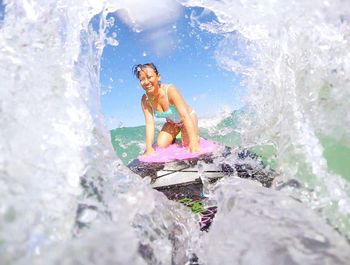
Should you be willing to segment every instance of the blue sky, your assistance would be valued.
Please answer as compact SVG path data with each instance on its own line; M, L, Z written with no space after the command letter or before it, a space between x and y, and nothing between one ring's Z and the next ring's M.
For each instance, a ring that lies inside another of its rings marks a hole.
M5 4L4 6L3 0L0 0L0 26L4 18Z
M194 108L199 117L209 117L214 116L222 109L238 109L243 106L242 99L245 90L239 85L240 80L239 76L221 69L215 59L215 52L219 43L225 36L212 34L199 28L197 21L202 23L216 21L215 15L211 12L202 8L187 8L179 5L173 6L176 1L166 0L159 0L159 4L150 8L146 2L138 1L125 2L132 6L132 2L137 2L136 11L132 11L133 15L140 19L136 21L143 29L131 22L123 9L108 15L109 20L113 19L114 23L108 30L108 36L112 36L118 41L118 45L106 45L101 59L100 81L102 89L101 106L108 128L112 129L122 126L138 126L144 124L144 118L140 105L140 101L143 91L137 80L132 74L132 68L133 64L152 62L157 65L163 83L171 83L177 86L187 103ZM0 24L4 14L4 6L2 1L0 0ZM96 16L92 21L93 27L97 25Z
M215 35L200 29L194 21L206 22L215 21L215 14L201 8L188 8L180 7L178 13L164 23L139 31L136 26L125 20L125 11L119 11L108 16L114 20L114 25L108 29L110 36L114 36L118 42L117 46L106 45L101 61L101 83L103 95L101 99L102 111L106 119L107 126L111 129L121 126L136 126L144 124L143 114L139 104L143 91L137 80L132 74L132 68L133 64L152 62L156 64L161 75L162 83L171 83L177 86L187 103L192 106L200 117L214 116L221 108L237 109L242 106L241 97L243 91L239 84L239 77L220 68L215 60L215 52L217 45L224 36Z

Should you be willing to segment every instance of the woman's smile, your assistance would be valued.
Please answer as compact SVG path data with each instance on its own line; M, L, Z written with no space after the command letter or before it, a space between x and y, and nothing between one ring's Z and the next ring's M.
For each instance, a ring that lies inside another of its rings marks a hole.
M140 83L142 87L147 93L151 93L156 92L157 88L159 88L159 75L156 74L153 70L154 69L147 68L142 71L140 71L139 77Z

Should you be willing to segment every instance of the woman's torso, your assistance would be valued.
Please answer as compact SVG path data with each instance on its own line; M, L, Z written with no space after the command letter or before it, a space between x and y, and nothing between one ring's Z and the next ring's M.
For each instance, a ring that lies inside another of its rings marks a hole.
M164 118L168 121L172 122L177 123L181 122L181 118L176 108L172 103L170 99L169 100L168 90L171 85L172 84L162 84L160 88L161 90L160 92L161 94L158 100L152 100L146 95L146 99L152 108L154 116L154 117L159 118ZM187 105L186 104L187 110L187 111L191 112L191 108Z

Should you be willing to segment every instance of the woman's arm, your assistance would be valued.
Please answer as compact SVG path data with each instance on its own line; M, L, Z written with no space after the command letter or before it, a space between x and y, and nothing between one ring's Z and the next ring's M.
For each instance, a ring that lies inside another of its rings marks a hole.
M145 132L146 150L145 154L147 155L152 153L154 152L153 145L152 147L154 140L154 121L153 112L151 107L148 103L144 94L141 100L141 106L144 114L145 120L145 128L146 126Z
M184 123L184 125L189 137L189 146L190 152L196 152L200 150L197 133L189 113L188 111L188 107L186 103L181 95L175 86L171 85L168 89L168 94L169 102L173 104L176 108L181 118Z

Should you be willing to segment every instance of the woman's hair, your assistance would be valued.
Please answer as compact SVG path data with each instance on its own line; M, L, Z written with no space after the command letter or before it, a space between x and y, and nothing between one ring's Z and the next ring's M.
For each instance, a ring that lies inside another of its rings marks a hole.
M138 78L139 78L140 70L141 72L144 68L148 67L152 68L157 75L159 74L158 71L157 67L152 63L146 63L144 64L138 64L133 66L132 70L134 75Z

